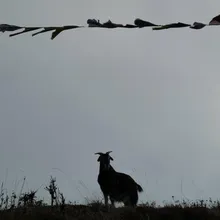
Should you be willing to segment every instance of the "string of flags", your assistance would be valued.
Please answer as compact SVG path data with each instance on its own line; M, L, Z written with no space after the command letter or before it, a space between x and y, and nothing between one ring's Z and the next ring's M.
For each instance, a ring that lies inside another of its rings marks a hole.
M161 25L156 24L137 18L134 20L134 24L126 24L126 25L115 23L110 20L101 24L99 20L93 19L88 19L87 22L87 27L92 28L106 28L110 29L121 28L139 28L152 27L152 30L160 30L176 28L181 28L188 27L192 29L198 30L203 28L207 26L220 25L220 15L218 15L211 19L211 21L207 24L206 24L199 22L194 22L193 24L189 24L180 22L172 23ZM14 25L6 24L0 24L0 32L4 33L5 32L12 32L17 31L23 29L22 31L13 33L8 36L11 37L16 36L18 35L33 31L40 30L40 31L33 33L32 36L34 36L47 32L52 31L51 38L51 40L55 39L61 32L68 30L80 28L85 28L85 26L71 25L52 27L26 27Z

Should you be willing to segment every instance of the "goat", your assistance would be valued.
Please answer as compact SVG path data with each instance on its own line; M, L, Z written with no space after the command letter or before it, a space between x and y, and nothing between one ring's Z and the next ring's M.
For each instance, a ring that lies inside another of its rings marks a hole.
M141 186L135 182L133 178L130 176L124 173L117 172L110 164L110 160L114 159L108 154L112 152L113 151L109 151L105 153L103 153L99 152L94 154L96 154L100 155L98 159L97 160L100 164L98 179L98 182L100 186L102 193L103 193L106 207L108 207L108 196L110 199L111 203L114 208L114 202L123 202L125 207L126 206L130 206L134 207L137 205L138 199L138 192L142 192L143 190Z

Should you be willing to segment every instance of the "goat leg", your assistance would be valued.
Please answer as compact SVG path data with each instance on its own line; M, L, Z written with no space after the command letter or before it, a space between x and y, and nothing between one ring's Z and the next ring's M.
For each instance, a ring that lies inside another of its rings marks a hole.
M104 200L106 208L108 205L108 195L104 195Z
M111 205L114 209L115 207L115 200L112 198L110 198L111 202Z

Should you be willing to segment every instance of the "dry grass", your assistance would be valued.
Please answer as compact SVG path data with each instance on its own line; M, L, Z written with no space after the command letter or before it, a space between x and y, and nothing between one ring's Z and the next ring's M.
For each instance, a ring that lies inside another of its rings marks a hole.
M111 209L108 213L105 209L105 207L95 204L90 205L67 205L64 213L60 212L60 208L55 206L52 208L49 206L18 208L10 211L9 210L0 212L0 219L9 220L35 220L39 219L44 220L111 220L122 220L120 219L129 220L136 220L140 219L142 220L146 219L153 220L190 220L215 220L220 219L220 207L216 208L194 207L180 207L176 206L164 207L157 207L139 206L135 209L129 208L119 208Z
M45 188L51 196L51 204L49 205L40 200L38 200L36 195L37 191L31 191L23 194L23 183L22 188L18 196L14 192L9 196L4 188L2 183L0 194L0 219L7 220L140 220L204 220L220 220L220 202L218 201L207 200L191 201L175 201L173 198L171 203L159 207L155 202L143 204L135 208L128 208L124 207L120 208L111 208L108 212L101 201L91 201L86 205L80 205L66 204L64 195L60 191L56 184L56 179L51 177L49 184Z

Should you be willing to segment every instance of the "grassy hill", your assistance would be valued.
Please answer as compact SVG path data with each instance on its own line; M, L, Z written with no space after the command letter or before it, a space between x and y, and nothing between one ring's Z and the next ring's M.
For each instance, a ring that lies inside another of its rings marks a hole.
M157 207L144 206L139 206L135 208L119 208L111 209L108 213L103 206L98 203L97 204L85 205L66 205L65 209L61 211L59 206L55 206L53 207L49 206L31 207L27 207L17 208L13 210L6 210L0 212L0 219L5 220L70 220L133 220L169 220L215 220L220 219L220 207L216 207L210 208L200 206L196 207L193 206L183 207L176 205L177 206Z
M153 202L140 205L135 208L129 208L125 207L117 208L111 208L108 211L101 201L96 201L90 202L86 205L77 205L70 202L67 203L64 196L57 187L55 178L51 178L49 184L45 188L48 192L51 198L51 205L47 204L42 200L38 200L36 195L37 191L33 191L22 193L24 184L23 185L18 196L14 191L9 197L4 188L2 183L0 193L0 220L140 220L204 220L220 220L220 202L218 201L207 200L189 201L175 201L173 197L171 203L160 206Z

